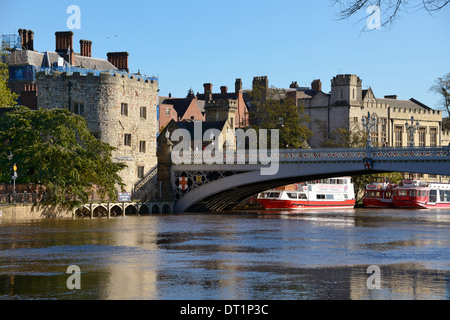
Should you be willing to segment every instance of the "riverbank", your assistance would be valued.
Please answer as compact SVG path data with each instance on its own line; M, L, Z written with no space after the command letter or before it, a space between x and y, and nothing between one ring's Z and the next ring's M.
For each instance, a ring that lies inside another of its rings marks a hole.
M35 205L11 205L9 206L4 206L0 207L0 221L23 220L34 220L54 218L72 218L73 214L72 210L55 205L51 206Z

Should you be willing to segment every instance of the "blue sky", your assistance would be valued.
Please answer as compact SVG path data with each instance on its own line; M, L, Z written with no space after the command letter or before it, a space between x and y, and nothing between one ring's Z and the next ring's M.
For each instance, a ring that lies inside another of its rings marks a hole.
M48 1L22 0L18 1L2 1L0 16L0 34L15 34L19 28L29 29L35 31L35 51L55 51L55 31L68 31L67 21L70 16L66 11L70 5L78 5L81 10L81 28L74 31L74 47L78 53L80 38L93 41L93 57L106 58L107 52L128 51L130 71L160 77L160 95L167 95L170 91L174 97L185 97L190 87L196 92L203 92L203 83L210 82L214 84L213 91L218 93L224 84L234 91L235 78L242 78L244 89L250 89L253 76L268 76L270 86L287 88L293 80L302 86L309 86L314 79L321 79L325 93L330 90L330 80L337 74L356 74L363 79L363 89L371 86L377 98L396 93L400 99L414 98L434 108L439 100L437 95L428 91L436 78L450 72L450 5L432 16L424 11L411 11L403 14L392 28L361 32L365 24L364 12L349 20L338 20L337 13L339 8L331 5L330 1L285 0L271 1L258 0L140 1L135 0L121 1L117 0L99 1L52 0Z

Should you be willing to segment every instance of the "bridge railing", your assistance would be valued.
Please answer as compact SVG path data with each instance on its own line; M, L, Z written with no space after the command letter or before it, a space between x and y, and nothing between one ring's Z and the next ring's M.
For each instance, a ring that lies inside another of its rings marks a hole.
M186 152L181 155L172 155L173 164L187 164L191 165L200 164L267 164L274 161L283 162L307 162L328 161L332 162L339 161L358 161L366 158L370 158L374 160L390 160L394 159L403 160L411 160L419 158L432 160L433 159L442 159L450 157L450 147L412 147L407 147L358 148L314 149L284 149L273 152L265 150L255 151L222 151L212 155L201 151L196 151Z

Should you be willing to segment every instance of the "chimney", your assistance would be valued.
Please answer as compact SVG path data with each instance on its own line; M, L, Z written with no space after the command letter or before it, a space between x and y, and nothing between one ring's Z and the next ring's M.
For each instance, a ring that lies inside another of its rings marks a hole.
M297 81L292 81L291 85L290 86L291 89L294 89L298 87L298 85Z
M28 50L34 50L34 32L32 30L28 30L28 37L27 46Z
M128 59L129 53L127 52L109 52L111 53L107 53L108 61L115 66L118 70L129 72L128 63Z
M34 32L30 30L23 29L19 29L18 32L19 35L21 39L21 48L24 50L34 50Z
M83 56L88 57L92 57L92 42L88 40L80 40L80 55Z
M227 95L228 87L226 86L221 86L220 90L221 88L221 94L223 95Z
M322 90L322 84L320 80L321 79L318 79L314 80L311 84L311 89L316 91L317 92L323 91Z
M238 94L242 91L242 81L239 77L239 79L236 79L235 86L235 93Z
M387 95L383 97L386 99L392 99L396 100L397 99L397 95Z
M73 48L73 32L71 31L66 31L64 32L57 32L55 33L56 39L56 52L64 57L66 61L73 65L75 64L75 56Z
M212 100L212 89L213 85L210 83L206 83L202 86L204 86L205 100L205 101L209 101Z

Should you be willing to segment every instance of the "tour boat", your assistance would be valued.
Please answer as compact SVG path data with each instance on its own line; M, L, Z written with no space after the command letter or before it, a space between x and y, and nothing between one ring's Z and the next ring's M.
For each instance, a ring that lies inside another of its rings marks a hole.
M393 189L393 206L399 208L419 208L423 209L438 208L450 208L450 184L438 183L430 183L414 180L404 180L398 187Z
M392 189L397 186L389 182L388 178L382 177L376 177L373 182L367 185L365 189L363 201L364 207L369 208L388 208L393 206Z
M266 191L259 194L257 198L258 203L265 209L274 209L290 210L311 209L346 208L354 208L355 202L354 187L349 176L336 178L317 180L304 183L300 183Z

